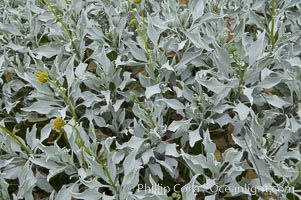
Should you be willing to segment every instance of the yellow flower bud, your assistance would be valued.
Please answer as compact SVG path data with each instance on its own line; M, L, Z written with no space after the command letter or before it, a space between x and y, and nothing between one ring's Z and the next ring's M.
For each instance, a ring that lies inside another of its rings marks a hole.
M133 0L134 3L140 3L142 1L140 0Z
M134 25L138 24L137 20L135 19L131 19L130 24L130 25Z
M53 127L56 131L57 132L59 133L63 128L65 124L64 120L61 118L56 118L54 121Z
M130 94L130 101L133 101L131 102L135 101L136 97L136 94L135 93L131 91Z
M49 78L49 76L47 72L38 72L36 73L37 81L38 83L43 84L47 82Z

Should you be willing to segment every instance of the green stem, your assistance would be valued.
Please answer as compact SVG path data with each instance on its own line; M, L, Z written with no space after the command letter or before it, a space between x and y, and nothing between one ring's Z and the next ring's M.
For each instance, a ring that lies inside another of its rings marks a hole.
M147 29L145 19L145 18L140 2L139 4L139 8L142 19L143 27L143 31L142 33L139 29L138 23L135 23L135 26L140 37L142 38L144 45L147 57L151 71L151 75L156 83L158 83L157 77L156 76L154 67L151 55L151 53L148 46L147 35ZM132 12L133 20L134 18L137 22L138 21L136 15L135 17L134 11L131 5L130 0L129 2L129 6Z
M109 180L110 185L113 187L117 194L118 194L118 190L117 187L112 179L108 169L106 165L100 160L96 157L94 157L92 153L90 151L84 144L84 142L80 135L79 131L74 125L67 123L66 125L70 126L75 130L77 139L76 140L77 145L84 151L82 151L83 167L86 168L87 168L83 153L85 151L88 155L93 156L102 167L103 167L106 174ZM72 113L72 115L75 121L76 124L77 122L77 117L74 109L70 99L58 84L57 84L53 81L49 80L48 82L53 85L56 89L58 89L60 93L61 93L68 105Z
M272 50L274 50L275 44L274 30L275 24L275 0L272 0L272 22L271 33L270 38L271 36Z
M83 152L84 152L84 141L82 139L78 130L74 125L67 123L65 124L73 128L76 132L76 143L81 150L82 150L81 153L83 163L81 164L83 164L83 168L86 169L87 169L87 165L85 160Z
M139 4L139 8L141 16L142 16L143 28L143 34L144 32L143 37L144 35L143 40L144 44L147 55L147 59L148 57L150 67L152 74L153 77L156 84L158 82L157 78L155 74L155 70L154 68L152 59L151 54L148 47L147 38L147 30L145 18L144 13L142 9L141 4Z
M240 81L240 83L243 83L243 75L242 68L239 62L238 67L238 73Z
M240 96L241 92L241 86L244 82L244 71L243 71L240 58L235 55L234 51L230 54L232 55L236 65L237 65L238 70L237 72L239 80L239 86L238 91L236 97L237 100Z
M30 154L30 150L14 135L16 134L14 134L6 128L4 126L0 125L0 129L5 133L10 136L12 140L22 148L26 153L28 155Z
M113 188L116 192L118 195L118 189L113 180L111 176L108 168L106 164L101 161L98 157L94 156L93 155L90 150L90 149L85 146L84 143L83 139L82 139L78 130L74 125L70 124L65 124L69 126L70 126L76 131L77 141L78 146L84 150L89 156L94 157L97 162L102 166L108 178L109 183Z
M239 62L238 64L238 70L239 80L240 78L239 84L238 91L236 99L238 99L240 97L241 93L241 88L242 90L241 86L243 83L244 82L243 77L244 77L241 65L240 64Z
M155 127L155 123L153 119L149 110L143 106L141 102L139 102L136 98L135 102L144 110L148 117L152 125L152 127Z
M60 86L53 81L49 80L48 82L53 85L56 89L58 89L60 93L61 93L69 107L69 108L71 111L73 117L76 122L77 120L77 116L74 108L72 104L70 99L62 89Z
M73 48L78 59L80 60L80 54L77 48L76 47L75 43L74 43L71 31L69 30L67 25L62 19L56 12L49 1L50 0L44 0L46 1L46 5L42 0L39 0L39 1L42 5L47 7L49 11L53 14L59 23L60 23L67 34L68 37L71 42L71 44Z
M81 149L81 154L83 162L83 168L86 169L88 168L84 157L84 150L86 150L82 147L81 146L82 151Z

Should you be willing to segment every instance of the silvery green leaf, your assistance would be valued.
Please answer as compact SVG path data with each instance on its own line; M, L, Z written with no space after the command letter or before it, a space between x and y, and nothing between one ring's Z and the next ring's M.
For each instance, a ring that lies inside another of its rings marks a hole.
M64 63L65 67L66 65L66 69L65 73L68 85L68 88L71 88L74 83L75 78L74 73L74 62L75 56L70 57L68 60L67 59Z
M226 150L222 155L225 162L235 163L240 162L241 159L243 155L243 153L233 148L230 148Z
M161 69L165 69L170 71L174 71L174 69L169 63L169 61L168 61L162 65L161 68Z
M112 155L112 159L113 163L118 164L122 161L125 155L125 153L123 152L117 152Z
M258 15L251 9L249 11L249 17L251 21L264 30L263 23L262 25L261 20L262 18Z
M117 170L115 164L112 160L111 158L107 158L107 160L108 164L107 164L111 178L114 180L116 179L116 172Z
M114 200L117 198L114 196L110 196L103 194L102 195L103 198L101 199L106 200ZM121 194L120 195L121 197Z
M152 96L156 94L157 94L161 93L160 84L157 84L152 86L146 87L145 94L146 98L148 99Z
M201 140L202 138L200 135L199 130L200 132L200 125L196 130L192 131L189 131L189 143L190 147L194 147L195 143Z
M26 53L27 52L26 47L27 46L18 45L20 44L15 44L11 42L7 45L5 46L15 51L17 51L21 53Z
M162 181L163 179L163 173L159 164L148 164L149 170L150 168L151 174L154 176L158 176Z
M132 59L130 59L126 61L122 61L117 58L116 63L117 66L134 66L132 67L136 66L140 66L142 65L141 62L135 61Z
M139 80L140 84L144 87L147 87L152 85L151 82L151 78L150 77L146 77L141 74L139 74Z
M1 159L0 162L0 168L3 168L10 164L14 159L15 158L12 158L8 160Z
M187 120L181 121L174 121L168 126L168 130L175 132L177 130L182 127L186 127L183 129L187 129L189 128L191 119Z
M144 50L137 48L135 43L128 43L127 46L129 47L130 51L131 52L135 59L142 61L147 62L147 59L145 55Z
M58 192L55 199L60 200L71 200L72 196L72 192L76 192L77 190L77 185L75 184L70 184L68 185L63 185L61 189Z
M18 28L10 24L6 24L0 23L0 31L2 32L9 33L13 35L21 36L22 34L18 29Z
M4 102L5 106L4 108L8 114L9 113L10 113L12 109L16 107L19 102L20 104L20 101L17 101L12 103L8 101L6 101Z
M136 81L135 79L131 78L131 73L127 72L124 72L123 75L123 81L119 84L118 88L121 88L119 89L124 90L125 87L132 82Z
M169 156L178 157L180 156L176 148L178 146L175 144L167 144L166 147L166 151L165 155Z
M215 200L216 198L216 194L213 195L207 196L206 195L205 200Z
M28 128L26 131L26 141L28 145L29 145L32 150L37 146L36 139L36 131L37 133L36 123L32 128L30 132Z
M231 62L229 53L224 49L219 46L219 45L214 43L215 49L216 49L215 54L216 55L215 59L217 63L218 70L226 77L228 77L228 73L230 72L231 68Z
M106 75L109 75L110 71L111 64L109 59L107 57L105 50L105 49L103 46L100 56L100 60L101 66L103 70Z
M179 170L174 170L177 169L178 169L178 162L177 158L166 157L165 160L166 165L169 166L169 169L173 169L169 171L169 174L172 176L170 177L177 178L179 177Z
M217 106L216 106L209 110L220 114L221 114L225 112L225 111L233 108L235 107L228 104L221 104Z
M54 45L46 45L48 46L44 45L46 46L41 46L34 50L33 52L39 56L42 57L50 58L58 54L59 53L60 46Z
M178 44L178 48L177 51L178 51L182 50L185 46L185 45L187 42L187 40L185 40L183 41Z
M208 129L205 132L204 130L203 136L204 138L203 143L205 147L205 152L206 150L207 154L212 153L214 153L216 149L216 145L214 144L210 138L210 135Z
M193 9L192 13L193 21L195 21L201 17L204 13L204 7L205 9L204 2L202 1L196 1L191 3L191 8Z
M188 30L190 31L185 33L189 40L198 48L202 48L208 51L210 51L213 49L209 47L209 46L200 36L198 29L196 29L196 28L192 30Z
M206 176L205 175L206 181L206 183L204 184L199 185L198 187L205 189L203 190L208 190L213 187L216 186L216 181L215 180L210 178Z
M238 25L234 30L234 37L239 38L243 35L245 28L245 19L242 19Z
M75 75L78 77L82 77L85 73L86 69L88 65L85 63L81 63L76 67L75 71Z
M179 98L183 96L182 94L182 90L178 87L174 86L173 89L176 93L177 98Z
M249 52L249 64L250 66L254 64L258 58L260 58L263 53L265 46L264 47L265 32L259 32L257 36L257 40L252 44L250 46L248 50Z
M181 154L180 154L183 158L190 168L192 170L196 173L203 173L203 168L210 168L207 162L207 160L205 156L201 155L193 155L187 154L181 150Z
M156 159L157 162L166 169L166 171L172 176L170 177L177 178L179 174L177 170L174 169L177 169L178 165L178 163L176 159L170 157L166 157L164 161L163 161Z
M167 99L163 98L165 99L159 99L156 101L161 101L165 102L168 106L175 110L181 110L185 109L185 106L179 101L175 99Z
M110 98L111 92L109 91L102 91L101 93L104 95L107 105L111 104L110 103L111 96Z
M60 109L59 104L55 102L53 102L40 100L34 103L31 106L27 107L21 109L24 111L29 112L34 112L32 111L42 114L48 114L54 110L59 109Z
M200 51L189 52L191 51L186 51L183 55L183 56L180 61L180 62L175 65L175 69L176 68L178 73L180 74L185 71L186 67L186 65L190 62L195 59L202 54L202 50L198 50Z
M1 174L3 173L0 173L0 184L1 186L0 190L0 194L3 199L10 199L9 192L8 194L8 189L9 185L4 178L5 177Z
M157 42L159 38L160 34L160 32L153 26L152 17L148 17L148 21L147 32L148 36L154 45L157 45Z
M144 137L148 133L146 129L142 124L143 124L142 121L137 121L135 118L134 120L134 131L133 129L134 133L135 138L136 137L140 137L140 138Z
M18 194L17 193L18 198L24 198L29 200L33 200L34 199L32 193L33 188L34 188L37 181L37 180L29 166L29 162L26 162L26 163L20 170L18 174L19 183L19 187Z
M121 19L116 29L118 31L119 37L119 44L121 40L123 36L122 32L123 33L124 32L127 21L125 18L121 18Z
M252 94L253 92L253 88L244 88L243 90L243 94L248 98L251 104L252 106L253 104L253 98Z
M135 149L126 157L123 163L124 173L124 177L122 181L122 186L127 188L129 190L133 188L138 184L139 180L139 172L142 167L141 165L141 161L135 159L137 152L137 150Z
M222 93L222 91L226 89L226 86L219 81L214 77L208 80L200 79L198 77L197 81L201 84L217 94Z
M94 160L96 159L91 159L91 157L90 156L86 156L86 161L89 165L89 170L87 172L88 176L90 174L96 175L94 176L101 178L106 181L108 182L108 177L107 177L103 168L99 163Z
M50 193L51 192L55 189L51 186L51 185L47 180L46 176L38 171L36 171L37 185L39 188L45 191Z
M140 148L140 147L145 140L145 139L139 137L133 136L129 141L124 143L121 145L120 145L117 143L116 145L118 149L122 149L127 148L137 149Z
M258 118L252 110L250 110L251 116L252 116L252 120L250 126L251 124L251 129L253 132L254 133L255 133L259 140L262 140L264 132L265 132L264 129L264 127L259 123L259 119Z
M234 109L234 111L236 111L238 115L240 120L244 121L247 117L249 113L250 109L249 107L248 107L244 104L240 102Z
M82 199L93 199L98 200L103 199L103 198L102 194L98 192L98 189L86 189L84 192L80 193L71 192L73 198Z
M150 150L145 151L142 155L141 157L143 162L143 164L148 164L151 157L155 158L153 157L155 157L153 150L154 149L150 149Z
M265 78L265 79L257 85L258 87L265 88L271 88L273 87L282 81L282 78L277 76L274 77L268 76L266 77Z
M301 127L300 123L292 116L292 117L287 119L287 123L286 127L291 129L292 132L297 132Z
M53 177L58 174L64 171L67 167L68 166L60 166L62 167L50 168L49 173L47 177L47 181L48 181Z
M88 180L80 178L80 182L88 188L91 189L97 189L103 187L108 187L108 186L101 184L96 178L94 179Z
M193 91L190 90L192 89L189 89L185 84L183 87L183 97L190 102L192 102L192 98L191 98L193 95Z
M122 186L127 188L127 190L130 190L136 187L139 182L139 172L141 167L139 167L134 170L130 171L131 172L126 173L122 181Z
M197 195L194 189L193 189L196 185L197 180L196 179L198 178L199 174L194 175L191 179L190 182L185 185L181 188L182 198L184 200L186 200L195 199L196 195Z
M99 102L102 100L98 97L97 96L97 95L89 91L86 91L80 94L82 95L78 97L81 97L84 101L79 105L83 105L88 108L89 107L90 107L94 104Z
M267 95L263 94L264 98L267 102L273 106L278 108L282 108L286 106L290 105L292 104L275 95Z
M260 76L261 80L263 80L269 76L273 74L273 71L267 68L263 68L265 69L261 70Z
M152 16L153 23L155 27L157 27L162 30L167 30L169 28L167 23L158 16L154 16L153 18Z
M291 168L280 162L271 160L272 159L268 159L268 164L269 162L270 166L273 170L276 176L281 177L285 177L292 176L294 173L294 169Z

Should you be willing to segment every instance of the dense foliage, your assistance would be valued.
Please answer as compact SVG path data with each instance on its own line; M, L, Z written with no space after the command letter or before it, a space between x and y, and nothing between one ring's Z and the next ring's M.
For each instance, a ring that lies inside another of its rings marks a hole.
M133 0L0 0L0 199L53 199L64 200L73 199L181 199L185 200L200 199L210 200L219 199L300 199L301 156L300 152L301 116L301 1L294 0ZM285 191L278 188L292 188L295 190ZM225 189L216 191L217 186Z

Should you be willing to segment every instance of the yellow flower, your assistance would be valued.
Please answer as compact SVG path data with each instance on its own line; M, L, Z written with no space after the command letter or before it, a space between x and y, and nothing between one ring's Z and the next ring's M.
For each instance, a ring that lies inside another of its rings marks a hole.
M47 72L38 72L36 73L37 81L38 83L43 84L47 82L49 78L49 76Z
M134 3L140 3L142 1L140 0L133 0Z
M56 118L54 121L53 127L56 131L57 132L59 133L64 126L65 124L64 120L61 118Z

